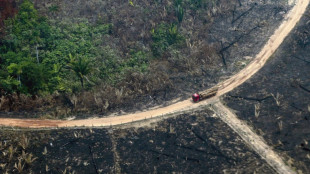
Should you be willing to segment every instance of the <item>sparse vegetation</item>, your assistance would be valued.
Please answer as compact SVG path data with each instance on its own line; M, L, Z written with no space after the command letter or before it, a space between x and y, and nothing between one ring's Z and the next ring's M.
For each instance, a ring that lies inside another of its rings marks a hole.
M175 0L175 5L174 3L175 8L175 12L179 23L181 23L183 21L184 15L183 0Z
M24 173L97 173L114 173L117 171L121 173L152 173L157 171L164 172L182 172L189 173L210 172L219 173L224 170L229 171L250 172L255 171L258 173L272 173L272 169L251 149L244 144L241 138L236 135L229 127L218 118L212 116L214 113L208 109L203 111L195 111L189 114L182 114L176 118L172 118L153 124L149 127L116 129L116 127L105 129L100 128L84 129L63 129L30 131L19 130L20 136L16 136L16 132L9 130L4 130L0 132L0 143L4 140L8 140L7 144L17 144L24 133L27 138L31 135L31 141L26 151L19 147L11 163L7 163L7 161L0 161L6 164L3 170L0 167L0 174L6 170L10 173L18 173L18 169ZM48 147L48 152L45 156L41 153ZM15 137L17 138L13 141L8 137Z
M48 8L50 12L55 12L59 11L59 6L57 5L52 5Z
M25 164L22 164L22 159L18 159L18 163L16 163L15 162L14 167L18 172L18 173L22 173L24 169Z
M29 153L31 154L25 153L25 151L22 151L21 159L23 159L27 165L31 166L33 162L38 158L36 158L35 156L34 158L32 153Z
M29 139L24 135L23 134L19 143L19 145L23 148L21 149L26 150L29 145L30 141L30 139Z
M162 23L154 29L151 30L152 39L153 41L152 45L152 49L154 56L159 57L157 56L162 56L162 55L168 48L170 46L177 44L181 44L185 41L183 36L178 32L178 26L174 24L170 24Z
M1 150L0 159L1 159L0 166L0 173L31 173L32 164L37 160L37 157L30 152L28 151L31 151L34 145L34 141L30 141L30 139L26 138L30 135L15 133L9 133L7 134L1 135L0 142L0 152ZM35 140L39 138L35 137ZM35 143L38 143L37 140L36 141Z
M255 104L255 116L256 118L259 117L260 113L260 102L259 104Z
M44 150L42 153L43 155L47 155L48 151L47 152L47 147L45 145ZM48 168L48 167L47 166L47 168Z
M278 123L279 131L281 132L283 128L283 123L281 119Z
M8 156L8 161L10 162L13 158L13 157L16 152L17 148L14 148L13 145L10 145L7 151L7 153L5 152L4 151L3 155L6 156L6 153Z
M271 94L275 101L278 107L279 105L280 107L281 101L279 100L281 100L283 96L281 95L277 92L276 96L273 94Z

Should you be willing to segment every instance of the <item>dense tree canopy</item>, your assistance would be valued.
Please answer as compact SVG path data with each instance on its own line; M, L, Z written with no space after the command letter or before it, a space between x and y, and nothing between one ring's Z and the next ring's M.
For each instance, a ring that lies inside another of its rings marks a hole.
M150 31L151 38L150 49L146 48L130 48L128 52L124 54L121 50L114 48L105 43L108 38L113 38L113 25L109 23L99 22L91 23L86 19L79 19L76 21L69 20L55 21L39 14L30 0L24 0L19 7L18 12L15 16L5 21L5 35L0 48L0 95L6 95L15 93L35 96L41 94L53 93L54 91L74 93L83 90L88 90L97 85L104 83L115 85L126 77L126 73L137 72L147 72L149 64L154 58L158 58L171 47L184 43L184 38L178 31L180 27L176 24L171 24L163 22Z
M104 36L112 32L112 24L91 24L86 20L76 23L70 23L70 21L56 22L39 15L33 4L29 0L25 0L20 6L18 14L12 18L5 21L5 28L6 34L4 38L3 43L0 47L0 89L7 94L15 92L36 95L40 93L57 91L66 91L70 92L84 88L85 84L84 80L86 77L88 87L104 80L115 80L119 74L133 68L139 71L145 71L147 67L149 60L152 56L142 51L132 51L128 59L123 59L114 51L111 48L104 46ZM85 76L92 74L91 79ZM91 71L91 67L97 71ZM81 81L80 85L76 82Z

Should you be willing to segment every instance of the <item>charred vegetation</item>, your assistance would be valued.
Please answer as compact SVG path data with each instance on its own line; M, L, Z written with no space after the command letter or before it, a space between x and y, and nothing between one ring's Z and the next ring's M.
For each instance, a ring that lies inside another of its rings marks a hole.
M309 173L309 143L310 139L309 128L309 107L310 100L309 85L310 84L309 77L310 72L309 63L309 45L307 39L309 36L308 29L310 20L309 15L305 15L295 29L283 43L283 44L276 52L269 62L256 74L249 80L242 85L225 96L224 100L230 108L235 109L239 118L244 120L254 127L258 134L264 137L268 144L285 157L287 164L296 169L298 172Z
M234 173L239 172L246 173L254 171L258 173L276 173L256 153L243 143L242 139L236 134L223 122L219 118L215 117L213 111L207 109L202 111L196 111L189 114L185 114L152 124L146 127L130 128L115 128L113 127L105 129L89 128L83 129L49 130L26 131L20 130L19 134L24 134L24 137L31 137L26 147L26 152L33 155L34 160L31 166L25 166L23 172L31 171L35 173L63 173L64 171L72 173L138 173L142 172L153 173L170 173L174 172L197 173L219 173L223 172ZM13 149L19 144L25 144L21 135L12 140L16 132L8 130L2 130L0 133L0 142L6 142L4 150L5 153L12 143ZM17 155L23 148L18 146L16 153L14 153L11 163L6 160L1 162L3 167L0 168L0 172L17 172L13 163L18 160Z

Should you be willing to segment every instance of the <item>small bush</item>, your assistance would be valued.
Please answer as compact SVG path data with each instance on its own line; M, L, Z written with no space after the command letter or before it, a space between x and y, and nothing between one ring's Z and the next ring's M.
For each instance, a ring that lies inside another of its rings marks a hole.
M153 42L152 45L152 49L153 55L157 57L162 55L168 48L168 47L172 45L179 44L183 43L185 39L184 38L178 31L178 29L177 25L173 24L171 24L161 23L157 28L152 30L151 33L152 38Z
M181 5L177 5L175 8L176 15L178 19L178 22L181 23L183 19L184 15L184 10L182 6Z

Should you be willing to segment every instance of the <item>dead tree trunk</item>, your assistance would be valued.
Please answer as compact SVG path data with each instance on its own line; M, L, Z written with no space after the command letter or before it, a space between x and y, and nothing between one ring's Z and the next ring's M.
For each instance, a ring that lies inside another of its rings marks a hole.
M226 69L227 67L227 65L226 60L224 54L225 50L226 51L232 46L236 43L240 41L243 37L248 35L252 33L251 32L255 31L256 29L260 27L260 26L258 23L257 26L256 26L250 30L246 33L238 37L233 41L226 46L224 48L224 45L221 41L221 46L222 48L218 53L221 55L223 63L225 67Z
M246 15L251 11L253 10L256 5L253 5L251 8L241 14L235 19L233 17L232 24L233 24L242 17Z

